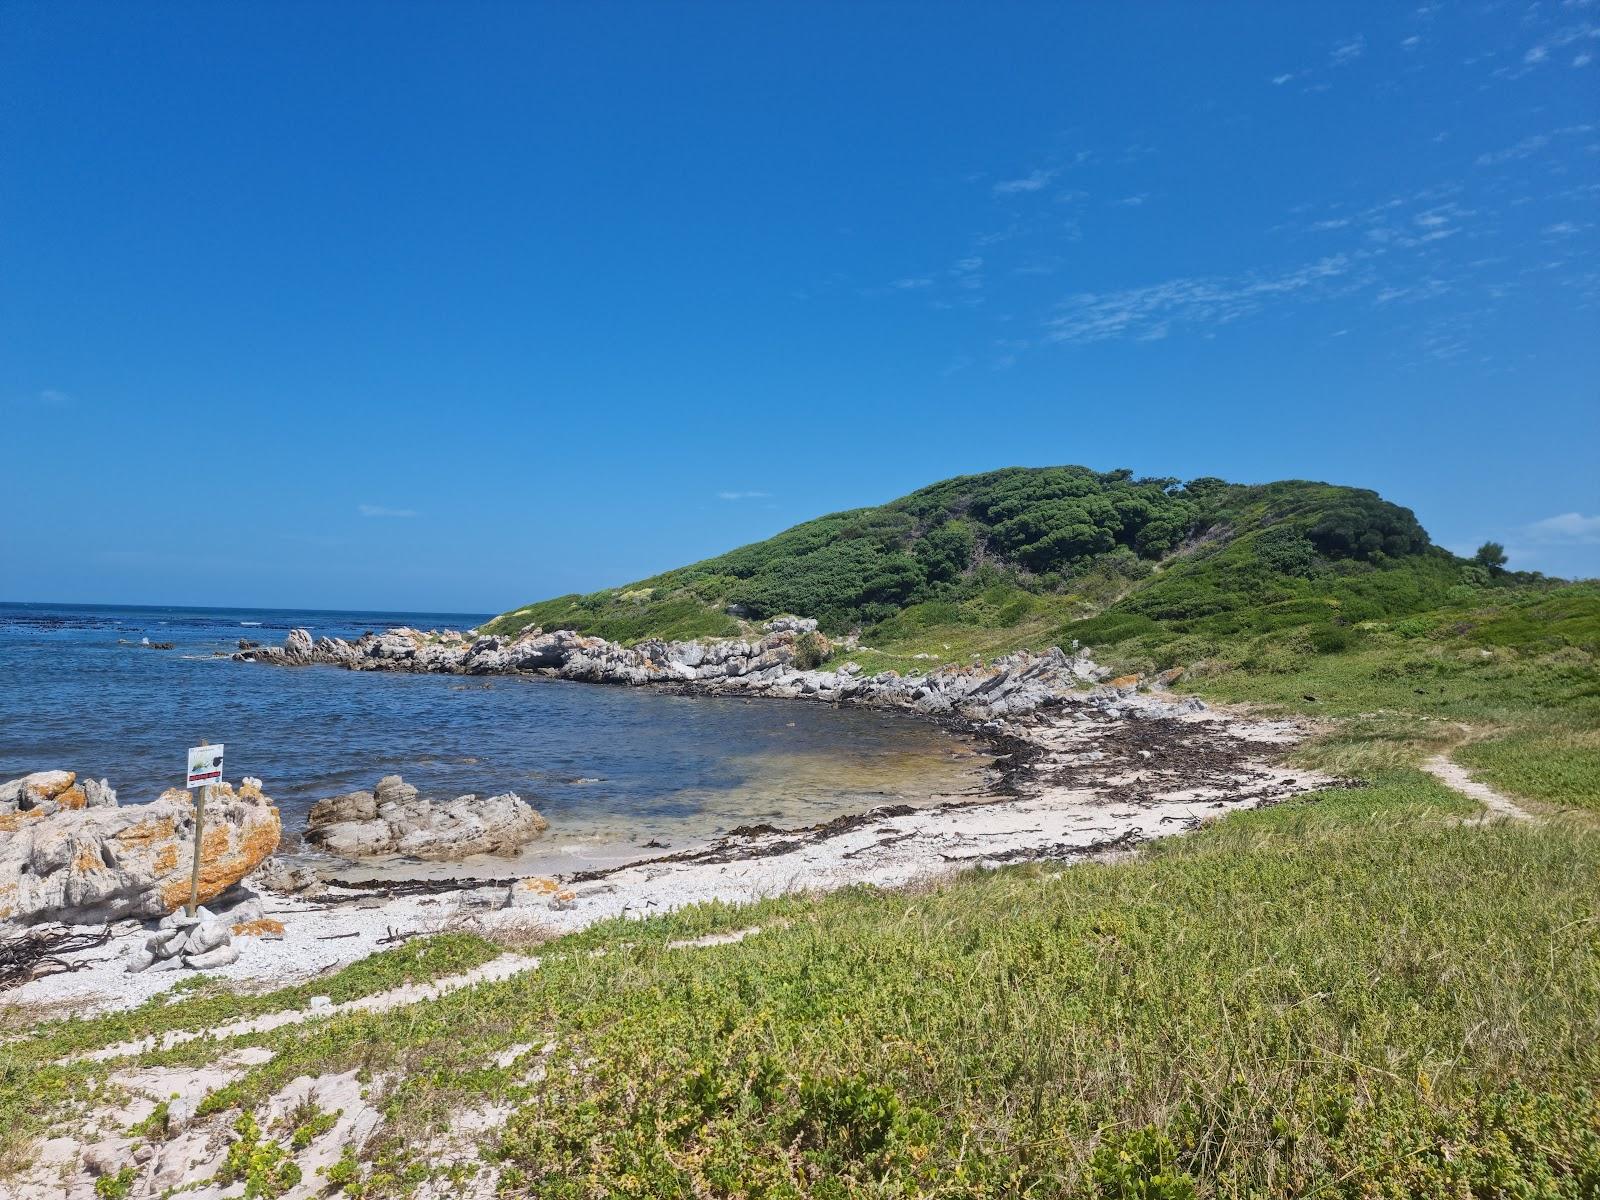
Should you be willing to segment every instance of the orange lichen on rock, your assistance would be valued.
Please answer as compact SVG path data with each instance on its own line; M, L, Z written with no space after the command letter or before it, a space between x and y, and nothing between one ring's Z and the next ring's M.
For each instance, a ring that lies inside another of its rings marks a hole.
M203 860L217 858L228 853L231 842L229 829L218 826L210 826L205 829L202 836L202 843L201 852Z
M285 928L282 922L272 918L263 917L255 920L237 923L231 927L231 932L236 935L247 936L280 937L284 934Z
M517 886L533 894L554 894L560 890L560 885L553 879L535 876L519 880Z
M74 858L73 869L81 874L102 869L106 866L98 846L92 843L80 845Z
M170 818L155 818L140 823L116 834L115 841L131 850L145 847L152 843L172 838L175 832L175 822Z
M29 801L35 805L56 798L75 784L76 774L71 771L48 771L38 773L25 779L24 790Z
M0 814L0 907L10 919L99 923L131 916L147 918L168 913L188 901L195 842L195 795L173 788L160 799L143 805L119 806L109 787L90 781L80 786L72 772L47 771L28 776L18 809ZM211 901L259 866L278 846L281 829L280 813L253 785L238 793L226 784L213 787L206 809L199 853L198 899Z
M1136 673L1117 677L1107 682L1109 686L1120 690L1136 688L1140 682L1141 676Z
M272 817L271 823L258 823L244 828L236 845L231 827L209 827L202 835L201 860L197 892L198 902L205 902L215 897L237 882L273 853L281 839L277 808L267 805ZM191 883L189 869L183 869L177 877L162 885L162 902L171 910L189 902ZM192 868L192 858L185 855L186 868Z
M0 814L0 833L16 832L25 822L39 821L44 815L41 811L31 809L7 814Z

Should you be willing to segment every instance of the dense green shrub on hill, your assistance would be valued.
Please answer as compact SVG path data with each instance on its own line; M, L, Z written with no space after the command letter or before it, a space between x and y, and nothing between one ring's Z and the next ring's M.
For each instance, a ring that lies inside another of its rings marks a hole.
M1090 609L1110 604L1166 567L1219 560L1188 585L1150 600L1157 610L1176 607L1191 616L1220 611L1284 578L1315 576L1337 566L1375 568L1429 552L1427 538L1412 513L1366 491L1295 481L1246 488L1207 476L1185 484L1173 478L1138 478L1126 469L1104 472L1069 466L1008 469L942 481L885 505L831 514L790 528L767 540L615 590L561 598L510 612L487 627L494 632L513 632L531 624L572 628L624 641L661 637L716 636L738 632L736 616L757 620L788 612L817 618L829 633L881 624L914 606L937 601L966 602L1003 579L1010 588L1033 594L1078 595Z

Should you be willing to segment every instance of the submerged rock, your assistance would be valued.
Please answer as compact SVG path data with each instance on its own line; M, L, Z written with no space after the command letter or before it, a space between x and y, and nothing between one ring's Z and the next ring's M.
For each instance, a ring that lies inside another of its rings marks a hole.
M118 806L115 791L102 781L79 784L73 772L41 772L0 786L0 828L0 921L94 923L129 917L161 917L188 900L194 837L194 802L189 792L174 788L148 804ZM236 788L225 782L213 786L206 808L198 895L203 902L219 895L263 862L277 846L282 827L278 811L252 779Z
M306 841L344 858L359 858L398 855L430 860L457 860L478 854L510 854L550 827L544 817L513 792L482 798L470 793L442 803L422 798L415 787L396 775L382 778L371 792L350 793L319 801L310 812Z

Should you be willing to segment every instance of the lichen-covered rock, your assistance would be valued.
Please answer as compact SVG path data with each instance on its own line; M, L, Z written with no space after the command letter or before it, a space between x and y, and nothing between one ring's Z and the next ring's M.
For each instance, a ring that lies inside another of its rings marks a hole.
M168 914L188 900L194 836L194 804L189 792L174 788L148 804L117 806L114 791L104 784L79 786L71 772L53 772L60 778L19 788L16 810L0 814L0 921L94 923L128 917L147 918ZM214 786L205 813L198 895L202 901L215 897L250 872L276 849L282 827L278 810L250 780L236 790L226 782Z
M311 811L306 841L347 859L399 855L428 860L454 860L480 854L510 854L548 828L548 821L513 792L484 798L470 794L442 803L425 799L399 776L387 776L369 793L353 793L317 802Z

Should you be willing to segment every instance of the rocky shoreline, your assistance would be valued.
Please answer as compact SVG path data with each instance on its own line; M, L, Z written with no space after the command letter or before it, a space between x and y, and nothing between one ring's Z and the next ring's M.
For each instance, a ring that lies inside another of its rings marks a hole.
M229 900L264 899L273 928L250 939L248 950L213 973L238 984L276 986L348 964L392 944L397 937L454 929L543 937L572 932L607 918L646 916L701 902L749 903L773 896L863 884L892 888L921 883L964 868L1030 861L1073 861L1121 854L1145 841L1184 832L1232 811L1276 803L1339 781L1284 765L1285 754L1309 729L1292 721L1263 721L1225 712L1165 714L1166 701L1142 693L1123 697L1121 720L1079 694L1009 723L1010 758L990 795L928 797L925 806L888 805L810 827L747 826L712 842L555 879L536 876L470 876L447 880L396 879L353 871L315 879L270 857L211 909L236 933L257 933L227 909ZM169 986L158 970L127 974L129 964L177 947L179 958L199 950L166 926L128 917L107 926L112 945L62 955L64 970L5 991L3 1000L111 1009L135 1005Z
M70 955L63 972L13 988L6 999L48 1002L67 999L114 1007L137 1003L162 987L153 968L195 960L229 979L275 983L345 964L381 948L396 936L447 928L568 932L613 916L641 916L707 900L741 903L794 891L822 891L852 884L900 887L973 865L1076 859L1121 853L1143 841L1189 829L1231 810L1273 803L1338 781L1283 766L1287 749L1309 731L1296 723L1209 712L1200 702L1105 671L1085 651L1014 654L986 665L946 666L922 675L864 675L849 662L830 672L797 665L801 650L816 651L815 623L790 618L771 623L760 638L706 643L650 642L631 648L566 632L527 631L515 639L397 629L348 642L292 631L282 647L250 647L233 656L240 661L454 674L532 674L701 694L800 698L901 709L978 734L997 752L993 778L982 795L929 795L921 805L894 804L805 827L744 826L706 844L563 876L488 877L468 869L450 880L391 877L353 869L374 853L387 861L453 857L468 842L472 852L509 850L544 831L544 818L514 794L433 803L393 775L372 788L319 801L306 839L347 860L351 869L318 876L268 856L233 874L244 886L218 896L198 927L167 917L177 903L168 885L156 903L112 901L95 912L116 944L112 956ZM136 820L106 784L79 786L65 772L18 781L13 821L38 823ZM258 934L244 956L209 945L221 931ZM52 893L59 920L83 917L64 887ZM233 901L252 905L242 915L269 917L270 931L234 918ZM144 807L183 807L181 793ZM251 897L269 897L274 908L258 914ZM128 880L116 896L145 894ZM182 814L174 811L173 832L182 837Z
M1176 716L1204 709L1196 698L1128 702L1144 681L1133 675L1115 679L1082 648L1069 655L1056 646L1043 653L1024 651L969 666L947 664L924 674L865 674L848 659L833 671L803 667L804 654L833 649L811 618L781 617L766 623L761 638L699 641L648 640L631 647L565 630L526 629L516 637L396 628L348 641L293 629L280 647L250 646L231 655L235 661L290 666L321 664L348 669L470 675L534 675L578 681L634 686L657 685L684 692L818 700L906 710L926 716L952 716L979 723L1014 719L1074 696L1114 718Z

